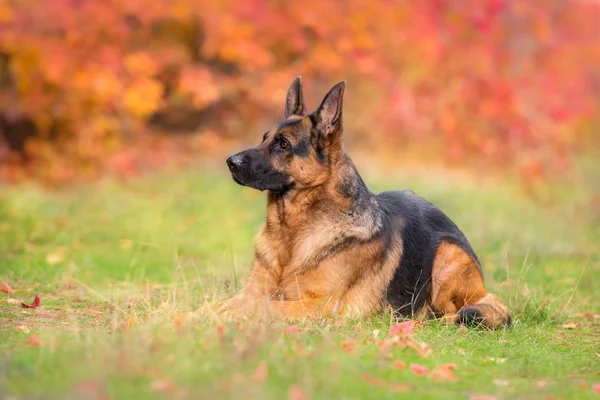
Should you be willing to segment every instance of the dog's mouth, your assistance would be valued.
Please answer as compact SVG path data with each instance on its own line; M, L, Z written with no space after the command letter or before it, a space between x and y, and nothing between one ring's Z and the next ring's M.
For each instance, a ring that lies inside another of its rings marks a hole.
M247 186L242 180L237 177L235 172L231 172L232 179L238 184L242 186Z

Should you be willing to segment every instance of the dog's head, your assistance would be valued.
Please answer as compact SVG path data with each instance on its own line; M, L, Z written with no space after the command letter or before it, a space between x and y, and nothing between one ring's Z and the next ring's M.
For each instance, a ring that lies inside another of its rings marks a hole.
M331 159L341 151L342 117L342 102L346 81L340 82L329 91L316 111L308 115L304 104L300 77L296 77L288 89L285 104L285 119L263 135L263 140L259 146L241 152L229 157L226 161L234 180L239 184L261 190L267 190L274 193L283 194L293 189L304 189L322 185L329 177Z

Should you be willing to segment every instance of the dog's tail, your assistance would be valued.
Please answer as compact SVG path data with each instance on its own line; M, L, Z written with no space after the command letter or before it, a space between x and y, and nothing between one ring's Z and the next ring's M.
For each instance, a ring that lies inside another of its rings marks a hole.
M511 318L508 308L502 300L498 296L488 293L478 301L463 308L458 313L458 322L467 325L479 325L493 329L505 327L511 324Z

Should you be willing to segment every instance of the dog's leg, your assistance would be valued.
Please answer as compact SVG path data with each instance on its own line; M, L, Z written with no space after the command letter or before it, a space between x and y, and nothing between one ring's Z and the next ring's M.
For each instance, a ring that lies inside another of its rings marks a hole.
M343 312L341 301L330 299L292 300L293 301L279 300L272 300L271 299L256 299L236 309L231 310L221 313L226 318L238 318L242 317L253 318L274 318L293 319L316 318L331 318L337 316Z
M244 286L239 294L229 299L212 304L207 307L218 314L239 309L245 307L249 306L258 299L271 297L277 292L277 277L273 270L264 266L264 264L255 259L250 273Z
M434 262L432 272L432 285L431 306L436 313L441 314L443 319L453 322L480 324L487 327L495 328L510 324L510 316L507 306L496 296L486 292L482 276L474 260L460 247L452 243L444 242L439 245Z

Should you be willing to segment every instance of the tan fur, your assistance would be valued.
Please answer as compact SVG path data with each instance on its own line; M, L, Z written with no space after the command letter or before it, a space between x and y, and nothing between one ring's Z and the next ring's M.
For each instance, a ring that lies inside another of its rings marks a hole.
M479 268L473 259L460 247L451 243L443 242L438 247L432 270L432 285L431 306L436 313L442 314L443 318L456 323L458 319L457 313L462 309L469 306L478 309L484 316L483 324L490 327L497 327L505 325L509 314L506 305L496 296L487 292Z

